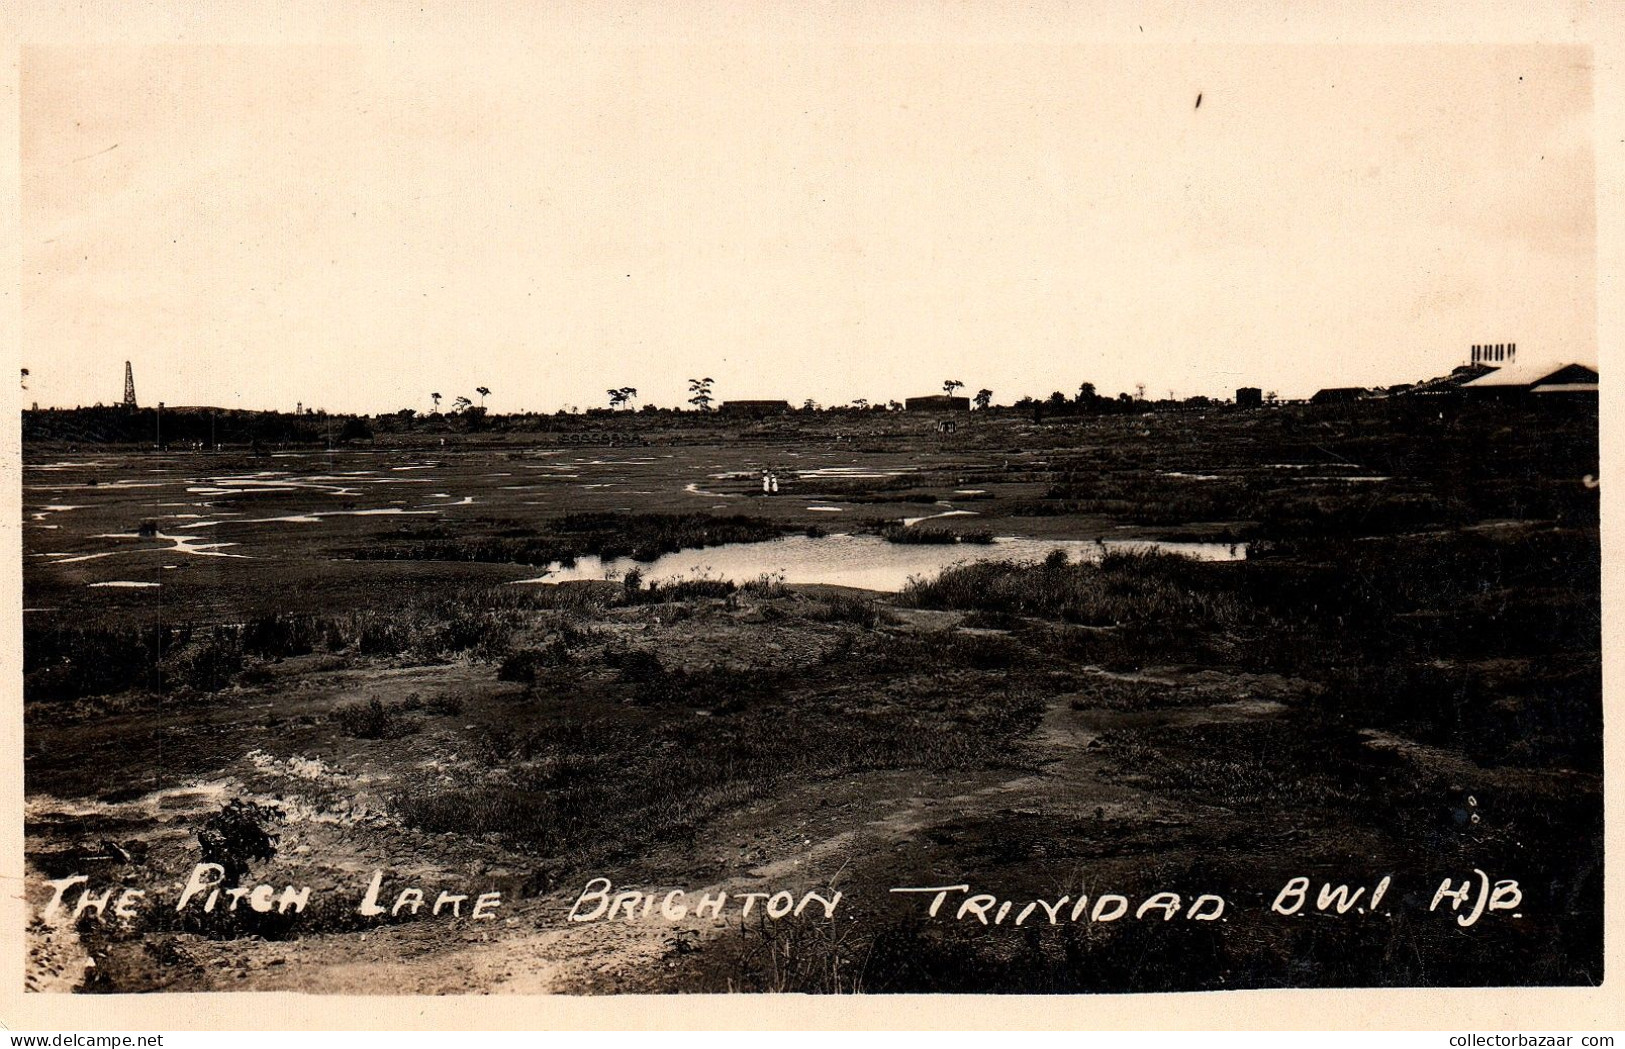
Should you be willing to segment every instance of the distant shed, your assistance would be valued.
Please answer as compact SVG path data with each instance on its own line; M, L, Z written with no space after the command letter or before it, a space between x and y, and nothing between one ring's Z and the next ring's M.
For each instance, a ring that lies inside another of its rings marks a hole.
M1235 395L1235 404L1242 408L1253 408L1263 406L1263 393L1260 388L1248 387L1237 388Z
M1310 398L1310 403L1314 405L1321 405L1344 404L1368 398L1370 394L1369 389L1356 387L1347 387L1343 388L1327 388L1319 390Z

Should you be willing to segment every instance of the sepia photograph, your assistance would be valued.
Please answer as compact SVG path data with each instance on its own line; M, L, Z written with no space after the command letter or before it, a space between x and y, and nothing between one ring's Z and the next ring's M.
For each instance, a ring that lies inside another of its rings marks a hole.
M315 23L272 43L226 35L26 40L19 50L21 715L24 988L29 995L290 992L324 995L1075 995L1385 988L1594 988L1604 981L1603 628L1594 49L1565 41L1202 43L1129 21L1101 39L952 31L950 5L899 5L872 19L840 6L700 23L508 5L445 6L412 33L326 34Z

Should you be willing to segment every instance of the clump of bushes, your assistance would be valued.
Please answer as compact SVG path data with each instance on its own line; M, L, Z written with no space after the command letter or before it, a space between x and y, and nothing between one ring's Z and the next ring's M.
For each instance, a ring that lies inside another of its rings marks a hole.
M400 738L418 731L420 724L418 720L407 715L413 707L411 701L387 704L375 697L365 702L345 705L335 711L335 718L346 734L359 738L376 740Z
M443 525L399 534L384 534L350 550L348 555L361 560L400 560L510 563L539 566L555 563L572 566L580 556L595 555L609 561L624 556L648 563L664 554L718 545L773 540L798 530L815 539L824 533L816 524L803 529L747 515L718 516L705 513L620 513L596 512L567 514L552 520L542 532L512 527L493 527L485 534L452 534Z
M978 609L970 612L961 622L961 626L974 629L1013 630L1021 628L1025 621L1019 616L1000 610L982 610Z
M557 668L567 665L572 651L570 641L561 635L548 639L541 647L520 649L512 652L503 659L498 668L497 675L498 680L533 685L543 670Z
M249 870L250 861L268 860L276 855L278 836L273 829L284 818L281 810L275 806L239 799L233 799L203 822L197 832L203 862L219 864L225 871L223 883L227 888L237 886Z
M783 597L790 593L782 572L763 573L753 580L746 582L740 589L751 596L761 599L770 599Z
M324 640L316 617L291 615L284 613L273 613L250 620L243 627L243 647L245 652L273 660L309 654Z
M553 537L500 535L482 536L465 536L385 538L349 550L349 556L359 560L449 561L544 566L555 563L574 564L575 553L568 545Z
M1277 628L1275 619L1242 591L1244 580L1232 564L1199 562L1179 555L1159 552L1107 552L1098 564L1069 562L1059 550L1042 562L983 561L951 566L932 579L913 578L898 597L901 603L915 607L1037 618L1096 628L1113 634L1111 665L1135 665L1148 660L1240 659L1259 638Z
M171 686L203 692L218 692L228 687L243 669L244 659L240 637L234 629L199 632L186 643L173 650L161 660L159 669L166 683Z
M25 676L25 695L30 701L67 700L90 695L99 695L131 688L159 689L163 684L158 669L160 657L180 642L180 632L173 628L154 626L135 626L122 628L40 627L27 624L23 632L23 668Z
M1225 566L1200 563L1180 555L1158 552L1110 552L1097 564L1071 563L1059 549L1042 562L983 561L950 566L933 579L912 579L900 597L914 607L1035 615L1072 622L1103 625L1131 621L1224 623L1240 618L1244 605L1234 593L1235 585L1219 575Z
M733 581L719 578L701 577L692 579L678 578L650 583L647 587L643 586L644 575L640 569L633 568L624 575L622 582L624 600L629 604L651 604L728 598L737 588Z
M655 653L642 649L622 648L606 650L603 655L604 663L620 672L619 677L623 683L634 685L649 685L667 676L666 670Z
M229 686L244 667L241 629L231 625L212 627L134 625L122 628L65 626L53 628L28 627L24 632L25 694L29 701L60 701L137 689L158 693L216 692Z
M868 629L873 629L895 618L876 601L868 598L843 594L821 599L807 611L807 617L819 622L848 623Z
M145 693L154 696L217 692L243 680L256 661L275 661L322 651L380 657L404 656L430 662L466 655L489 662L504 659L512 650L514 636L532 624L534 611L545 609L573 612L602 608L605 599L588 587L476 588L384 611L364 609L328 615L275 613L250 619L247 623L203 625L135 623L117 626L29 625L24 630L25 697L28 703L69 701L124 692Z
M908 526L895 522L880 527L877 534L890 543L912 545L950 545L962 543L981 545L991 545L994 540L992 533L986 530L977 530L960 532L937 526L918 525Z
M444 694L431 699L424 705L427 712L435 715L456 717L462 713L465 705L463 697L453 694Z
M551 527L579 554L595 554L606 560L626 556L638 561L650 562L665 554L683 550L735 543L759 542L779 538L795 530L792 526L745 515L720 516L703 513L574 513L555 519Z

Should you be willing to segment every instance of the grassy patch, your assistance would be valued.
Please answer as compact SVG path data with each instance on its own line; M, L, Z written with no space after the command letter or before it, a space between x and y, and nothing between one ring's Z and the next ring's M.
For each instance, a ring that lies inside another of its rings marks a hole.
M499 521L478 522L455 531L445 524L375 536L371 541L348 548L347 555L362 560L447 561L509 563L540 567L555 563L572 566L579 557L594 555L606 560L622 557L651 562L664 554L731 543L762 542L798 532L816 536L816 528L802 528L745 515L715 515L700 513L569 513L552 519L536 529Z
M540 613L562 605L573 610L603 606L588 590L566 587L493 587L414 597L392 608L373 607L315 615L270 614L242 624L182 625L123 624L96 628L59 624L31 627L24 637L25 698L29 705L73 706L98 697L126 693L159 701L217 692L244 681L247 673L262 664L317 653L436 662L467 655L487 662L503 658Z
M981 545L990 545L993 541L992 532L987 530L957 531L943 527L917 524L909 526L894 522L877 527L876 534L890 543L908 545L950 545L962 543Z
M819 664L794 675L753 667L676 668L647 651L628 649L605 653L620 688L635 706L610 712L566 700L535 707L524 728L508 726L494 732L454 785L402 791L394 803L404 821L427 831L498 835L503 841L572 866L603 858L636 856L656 844L690 840L709 817L794 783L866 770L900 768L965 769L1012 762L1016 743L1037 724L1043 697L990 675L942 676L930 665L871 686L852 686L849 660ZM667 715L673 704L714 708L708 718Z
M933 579L912 581L899 598L912 607L962 610L1013 617L1029 616L1075 624L1120 629L1110 644L1135 648L1141 660L1169 660L1201 657L1222 659L1266 625L1256 610L1237 590L1237 578L1226 566L1202 563L1167 553L1113 553L1106 555L1099 564L1071 563L1063 555L1049 557L1043 563L991 561L952 566Z
M896 619L875 599L849 595L836 595L816 601L806 612L807 617L815 621L829 623L847 623L871 630Z
M1368 802L1376 786L1372 767L1337 757L1355 745L1347 740L1305 739L1305 723L1213 723L1187 727L1164 726L1154 730L1118 730L1103 736L1114 774L1124 782L1169 795L1227 807L1273 807L1353 805Z

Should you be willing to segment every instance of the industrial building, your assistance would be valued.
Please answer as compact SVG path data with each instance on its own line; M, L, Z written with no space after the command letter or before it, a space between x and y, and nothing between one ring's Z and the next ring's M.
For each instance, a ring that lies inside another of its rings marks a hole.
M1475 365L1489 365L1497 367L1509 366L1515 363L1516 355L1516 343L1500 343L1498 344L1476 344L1471 347L1471 363Z
M1577 361L1513 364L1499 367L1458 387L1465 394L1477 397L1521 398L1528 397L1539 399L1570 398L1596 400L1598 393L1599 373L1593 364Z

